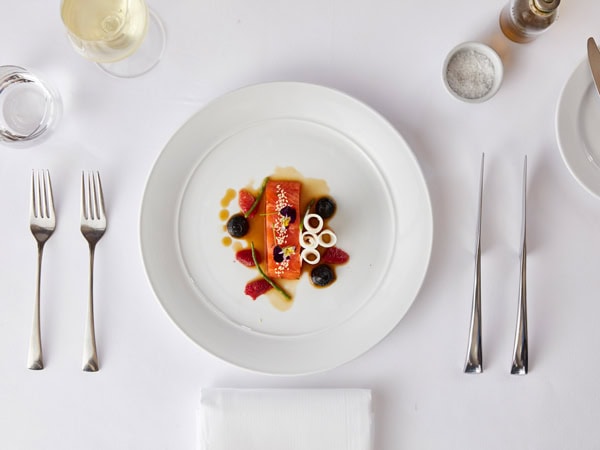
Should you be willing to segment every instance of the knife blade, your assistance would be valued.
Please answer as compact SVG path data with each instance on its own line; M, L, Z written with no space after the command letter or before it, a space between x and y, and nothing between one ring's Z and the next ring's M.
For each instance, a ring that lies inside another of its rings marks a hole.
M587 42L588 59L593 79L597 90L600 95L600 51L593 37L590 37Z

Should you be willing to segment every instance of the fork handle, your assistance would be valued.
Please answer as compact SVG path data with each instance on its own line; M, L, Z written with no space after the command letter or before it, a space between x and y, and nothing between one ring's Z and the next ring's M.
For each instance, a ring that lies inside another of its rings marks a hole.
M89 264L89 290L87 316L84 338L83 359L83 371L91 372L95 372L99 370L95 336L93 297L93 285L94 263L95 245L90 243L89 248L90 259Z
M32 329L29 344L27 368L33 370L41 370L44 368L42 351L40 321L40 301L41 271L44 242L38 242L38 256L37 263L36 286Z

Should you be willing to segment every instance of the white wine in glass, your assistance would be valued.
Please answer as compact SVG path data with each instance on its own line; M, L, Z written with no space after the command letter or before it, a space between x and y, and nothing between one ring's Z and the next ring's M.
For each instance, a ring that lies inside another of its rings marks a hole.
M101 68L114 75L124 77L133 77L146 72L157 64L164 48L164 31L159 19L149 10L144 0L62 0L61 15L74 48L84 57L98 63Z

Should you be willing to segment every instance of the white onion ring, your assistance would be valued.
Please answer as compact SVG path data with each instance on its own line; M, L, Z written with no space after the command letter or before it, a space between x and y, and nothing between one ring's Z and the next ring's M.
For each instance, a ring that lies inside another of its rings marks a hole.
M318 235L317 240L319 245L325 248L331 247L335 246L335 245L337 241L337 236L331 230L327 229L325 229ZM329 240L324 240L324 235L329 236Z
M304 232L301 236L300 243L302 247L302 248L309 249L316 249L319 243L317 235L313 233L309 232Z
M312 233L316 235L317 234L322 230L323 226L323 221L322 217L317 214L307 214L304 219L303 223L304 225L304 229L308 232ZM313 227L311 224L311 219L315 219L318 223L318 227Z
M320 262L320 253L314 248L307 248L302 251L301 256L302 254L302 259L307 263L314 265Z

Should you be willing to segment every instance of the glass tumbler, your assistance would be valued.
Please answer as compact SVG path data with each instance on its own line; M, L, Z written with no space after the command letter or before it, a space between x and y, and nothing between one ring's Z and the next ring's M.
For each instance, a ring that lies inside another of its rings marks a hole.
M57 91L36 75L22 67L10 65L2 65L0 69L0 143L11 144L27 144L37 140L48 133L60 117L62 110L61 100Z

